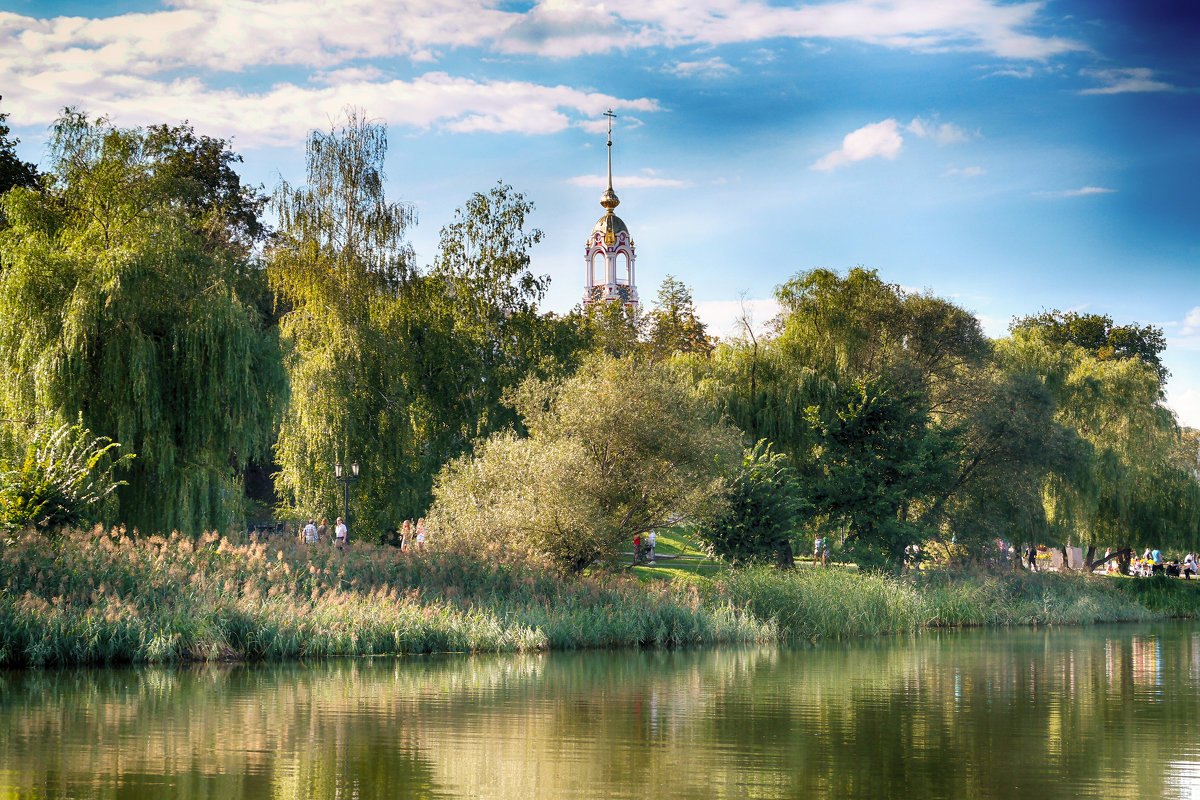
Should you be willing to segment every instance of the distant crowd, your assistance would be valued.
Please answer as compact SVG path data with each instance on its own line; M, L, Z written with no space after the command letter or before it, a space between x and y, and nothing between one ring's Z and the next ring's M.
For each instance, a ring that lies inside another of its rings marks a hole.
M322 518L318 525L315 519L310 519L302 530L303 540L310 545L324 542L329 540L329 527L326 518ZM333 535L333 544L337 547L342 549L348 542L348 529L342 517L338 516L336 520Z

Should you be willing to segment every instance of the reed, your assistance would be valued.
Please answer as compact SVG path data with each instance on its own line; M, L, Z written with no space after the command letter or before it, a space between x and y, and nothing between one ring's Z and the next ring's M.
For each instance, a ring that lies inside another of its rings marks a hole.
M122 530L94 530L47 538L30 534L0 544L0 666L215 660L282 660L423 653L629 647L672 647L715 643L831 639L914 632L925 628L986 625L1069 625L1200 615L1200 582L1026 573L997 574L924 570L915 575L892 577L838 569L804 568L785 573L767 568L727 569L712 577L683 574L668 580L639 580L630 573L601 572L588 577L566 577L502 551L439 550L417 555L357 543L344 550L277 541L237 545L215 535L135 538Z
M806 639L834 639L895 633L910 633L924 628L993 625L1068 625L1149 620L1173 611L1175 616L1200 616L1200 587L1181 586L1165 591L1172 601L1144 602L1126 585L1137 581L1083 575L926 571L901 578L832 569L801 569L786 573L760 568L729 572L711 584L708 594L749 610L759 619L775 622L783 635Z
M0 665L43 665L233 659L272 660L436 652L525 651L551 648L653 646L768 640L776 635L773 627L726 603L703 604L694 590L614 575L572 580L504 553L455 551L403 554L394 548L354 545L344 550L279 541L237 545L211 534L196 540L182 536L136 538L119 530L92 530L48 538L29 534L0 547Z

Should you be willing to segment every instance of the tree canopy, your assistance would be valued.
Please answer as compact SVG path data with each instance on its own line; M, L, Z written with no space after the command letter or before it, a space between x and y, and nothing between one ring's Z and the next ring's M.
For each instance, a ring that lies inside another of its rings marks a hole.
M706 521L725 510L725 470L740 459L739 433L713 419L699 398L684 389L668 371L635 358L593 357L586 360L575 374L563 380L527 379L513 400L530 434L526 439L499 432L481 444L474 455L451 462L439 477L429 523L440 540L469 542L474 546L506 544L575 572L628 546L634 535L665 526Z
M148 531L227 526L242 513L240 474L250 460L264 454L272 443L277 399L283 390L276 340L254 305L241 295L247 268L237 252L211 243L202 233L202 219L173 190L179 185L158 175L160 148L149 146L150 134L142 129L123 129L69 110L55 124L50 150L51 169L39 191L18 187L3 198L10 226L0 237L0 351L12 369L0 377L6 417L34 425L50 420L75 422L139 455L124 471L113 518Z

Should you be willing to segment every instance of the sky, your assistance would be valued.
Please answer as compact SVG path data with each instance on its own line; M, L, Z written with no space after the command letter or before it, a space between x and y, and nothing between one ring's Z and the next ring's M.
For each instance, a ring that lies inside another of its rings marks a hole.
M1013 318L1051 309L1108 314L1116 321L1158 325L1167 333L1168 402L1184 424L1200 426L1200 8L1182 0L823 0L604 0L426 0L325 2L222 0L43 2L0 0L0 93L23 158L41 161L48 127L65 105L129 126L188 120L201 133L232 140L246 180L271 190L280 180L304 182L304 141L310 129L328 130L348 105L389 125L389 197L413 204L420 220L411 237L421 264L433 261L440 230L473 193L507 182L537 204L531 223L546 234L534 253L534 269L553 280L543 307L562 312L579 302L585 278L584 241L596 219L605 182L605 109L614 110L613 183L636 245L638 290L647 307L668 273L691 287L702 319L725 336L743 304L760 322L772 316L772 289L804 269L870 267L889 283L947 298L977 314L989 336L1003 336Z

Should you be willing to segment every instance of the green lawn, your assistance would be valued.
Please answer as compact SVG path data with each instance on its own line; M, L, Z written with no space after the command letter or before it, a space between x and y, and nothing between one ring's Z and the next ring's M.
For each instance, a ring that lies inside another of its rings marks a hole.
M679 574L690 574L708 576L720 573L729 568L725 562L708 558L686 528L669 528L658 531L656 546L656 555L676 555L680 558L658 559L653 566L643 564L630 569L643 580L666 579ZM798 552L794 558L798 569L813 568L812 553ZM830 562L830 568L856 569L855 565ZM617 563L625 565L632 565L632 555L623 554Z
M643 580L666 579L679 574L689 574L709 576L725 570L728 565L708 558L684 528L671 528L657 531L656 555L680 556L676 558L658 558L653 566L643 565L632 567L633 573ZM623 555L620 563L632 564L631 556Z

